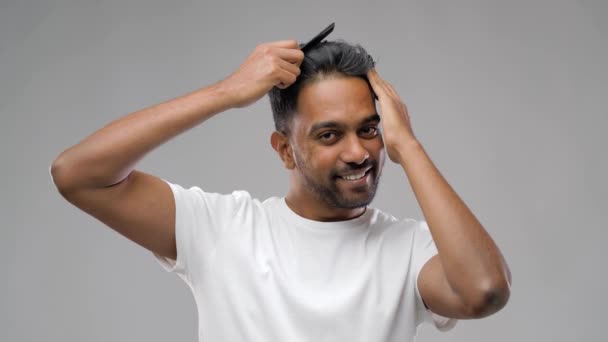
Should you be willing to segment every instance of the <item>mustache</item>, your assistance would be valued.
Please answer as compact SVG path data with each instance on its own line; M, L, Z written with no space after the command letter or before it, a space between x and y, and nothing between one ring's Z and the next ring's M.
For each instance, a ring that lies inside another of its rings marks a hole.
M367 159L367 160L360 164L350 163L345 167L333 173L336 175L347 173L354 172L366 169L372 167L372 168L376 166L377 162L374 160Z

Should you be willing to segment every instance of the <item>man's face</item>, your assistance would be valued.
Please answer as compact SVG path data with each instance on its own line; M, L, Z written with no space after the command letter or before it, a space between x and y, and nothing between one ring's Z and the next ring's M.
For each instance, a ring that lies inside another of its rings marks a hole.
M299 94L297 112L293 119L291 140L295 162L295 173L300 192L313 199L331 207L352 209L366 206L371 202L375 194L384 161L384 147L380 132L379 118L367 81L357 77L337 76L312 83L304 87Z

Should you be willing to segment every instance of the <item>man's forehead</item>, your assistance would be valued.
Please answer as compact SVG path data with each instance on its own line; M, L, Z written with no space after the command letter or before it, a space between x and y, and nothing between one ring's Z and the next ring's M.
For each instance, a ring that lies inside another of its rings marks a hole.
M299 125L311 126L326 122L333 122L348 125L360 124L371 116L376 114L375 103L368 85L366 81L359 77L341 77L339 78L325 79L303 87L300 93L295 119Z

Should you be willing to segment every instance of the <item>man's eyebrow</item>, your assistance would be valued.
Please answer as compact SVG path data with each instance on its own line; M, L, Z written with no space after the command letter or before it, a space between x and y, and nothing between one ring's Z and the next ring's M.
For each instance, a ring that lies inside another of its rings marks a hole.
M345 126L344 125L335 121L323 121L325 122L320 122L313 125L312 126L309 132L312 134L319 130L326 128L342 128ZM378 114L372 114L361 121L360 125L364 125L373 122L380 122L381 118Z
M377 114L373 114L362 120L361 124L364 124L372 122L379 122L381 121L381 117Z
M310 132L311 134L321 129L328 128L339 128L345 126L335 121L323 121L325 122L320 122L315 124L311 126Z

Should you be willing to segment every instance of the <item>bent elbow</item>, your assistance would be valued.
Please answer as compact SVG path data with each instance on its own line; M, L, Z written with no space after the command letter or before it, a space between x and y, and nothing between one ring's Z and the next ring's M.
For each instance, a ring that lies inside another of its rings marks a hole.
M70 168L65 161L61 154L52 162L49 168L50 175L53 182L55 186L59 192L63 197L67 199L72 192L74 188L73 183L71 180L72 178L69 173Z
M52 180L54 184L58 190L62 194L66 187L64 178L65 168L62 161L61 156L59 156L52 162L49 168L50 175Z
M476 297L467 307L467 315L471 318L482 318L493 314L505 307L510 296L510 285L506 280L503 284L495 285L480 291Z

